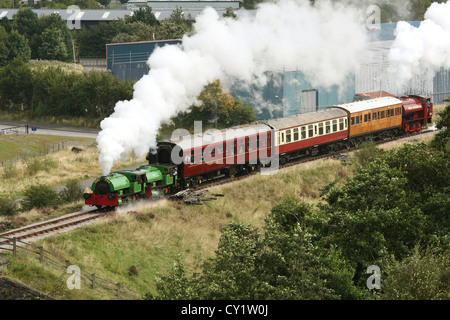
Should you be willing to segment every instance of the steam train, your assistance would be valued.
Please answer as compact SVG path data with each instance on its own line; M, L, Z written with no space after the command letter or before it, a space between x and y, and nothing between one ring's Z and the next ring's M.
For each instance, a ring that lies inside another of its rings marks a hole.
M231 177L281 165L293 159L336 151L355 146L365 141L375 141L396 136L420 131L431 123L433 108L430 97L415 95L398 97L392 96L356 101L327 108L323 110L281 118L256 122L223 130L209 130L202 134L179 136L158 143L156 150L150 150L147 156L149 163L134 170L117 171L95 180L91 188L93 192L84 194L85 204L100 207L104 206L113 207L141 198L150 198L154 192L159 194L170 193L197 186L213 179Z

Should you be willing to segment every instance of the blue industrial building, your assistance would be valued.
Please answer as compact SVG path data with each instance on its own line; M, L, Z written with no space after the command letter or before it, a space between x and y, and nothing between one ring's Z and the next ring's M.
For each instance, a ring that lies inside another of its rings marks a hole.
M395 36L396 23L380 24L378 29L367 30L371 43L364 62L362 62L360 70L357 74L349 75L343 83L328 88L314 87L300 70L286 70L282 69L265 72L268 80L264 87L248 86L238 83L230 88L233 96L256 107L257 113L260 119L265 119L314 111L338 104L353 102L356 93L384 91L396 94L406 94L393 92L392 85L386 71L388 66L386 58ZM181 39L173 40L115 44L107 44L107 60L108 68L118 79L137 80L149 71L146 61L157 46L180 44ZM450 96L450 70L442 69L431 79L420 76L411 87L417 93L431 96L434 103L441 103L444 98ZM409 22L417 28L421 22Z
M161 47L167 45L173 45L180 44L182 40L176 39L172 40L150 41L126 43L106 44L106 58L107 68L113 75L122 80L139 80L141 77L149 72L149 68L147 64L147 60L151 54L157 47Z

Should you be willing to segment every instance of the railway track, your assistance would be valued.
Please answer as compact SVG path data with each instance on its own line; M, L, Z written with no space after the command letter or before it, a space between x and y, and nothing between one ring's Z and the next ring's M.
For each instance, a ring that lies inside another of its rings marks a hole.
M10 239L15 238L19 240L25 240L29 242L32 242L34 238L42 237L41 236L63 231L66 229L84 224L108 215L112 211L106 211L92 210L90 211L85 211L69 214L50 220L33 224L20 228L11 230L0 234L0 238L5 237L10 238L8 239L0 239L0 245L4 242L12 241Z
M61 232L106 216L111 214L112 210L107 211L95 209L90 211L84 211L70 214L54 219L30 225L20 228L8 231L0 234L0 237L7 237L10 239L15 238L19 240L24 240L32 242L34 238L38 238L43 235L48 235L57 232ZM279 166L279 169L282 169L298 165L304 163L333 157L341 154L345 152L353 151L358 149L358 147L353 147L347 149L325 154L293 160L285 164ZM194 192L216 186L223 185L245 179L258 173L257 171L249 174L238 176L231 178L224 178L211 181L208 181L201 185L190 189ZM424 134L433 131L431 130L426 130L412 135L396 137L375 142L378 144L383 144L413 136ZM7 239L0 240L0 246L3 242L12 241Z

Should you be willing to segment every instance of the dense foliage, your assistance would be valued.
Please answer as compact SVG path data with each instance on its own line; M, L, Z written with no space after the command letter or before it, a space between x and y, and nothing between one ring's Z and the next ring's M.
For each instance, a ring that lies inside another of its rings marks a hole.
M12 23L5 16L0 22L0 38L4 45L0 45L0 66L4 66L15 58L20 57L25 61L32 59L44 59L51 60L70 61L73 56L72 47L72 37L66 24L59 14L53 13L49 15L39 17L30 8L19 10L13 17Z
M180 128L185 128L192 131L194 125L194 121L202 121L203 129L212 128L226 128L241 124L249 123L257 120L254 108L240 100L234 99L230 92L224 91L219 80L216 80L205 87L198 97L200 104L191 106L186 112L182 112L172 118L173 125L171 129Z
M180 257L169 273L159 276L156 295L148 294L150 299L369 299L375 297L383 299L450 299L450 276L449 253L450 245L449 196L450 186L449 157L423 144L404 146L389 152L375 153L362 164L358 164L355 176L339 187L332 184L323 189L323 202L315 207L300 202L292 195L272 209L265 222L263 230L235 221L225 226L215 256L205 261L200 274L188 275ZM374 293L367 288L367 268L374 265L381 269L381 289Z
M31 117L36 116L87 116L95 118L102 118L111 114L117 101L132 99L133 83L128 81L121 81L110 74L105 72L73 73L56 68L48 68L44 70L32 70L21 58L16 58L11 63L0 69L0 110L12 113L19 112L27 114Z
M439 114L439 119L435 126L441 131L437 133L432 141L432 145L433 147L446 153L450 153L450 104L443 110ZM450 98L443 100L450 103L450 99Z

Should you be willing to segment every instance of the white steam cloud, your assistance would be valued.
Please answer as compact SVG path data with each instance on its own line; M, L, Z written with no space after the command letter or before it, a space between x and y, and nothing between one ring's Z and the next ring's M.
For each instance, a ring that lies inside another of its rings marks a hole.
M446 68L450 68L450 0L445 3L434 3L430 6L425 14L425 20L421 22L419 27L413 27L409 23L401 21L397 24L396 33L396 38L390 50L388 57L390 66L389 69L391 76L395 79L396 85L399 88L407 86L409 80L420 74L426 74L430 72L434 72L442 67Z
M193 104L197 102L197 97L207 84L218 79L226 83L236 80L254 84L265 84L264 71L275 69L298 69L303 71L306 77L313 85L327 87L344 82L348 74L354 72L358 68L359 56L366 48L366 37L363 13L359 10L328 1L316 1L313 7L308 0L282 1L261 4L253 15L240 13L239 19L222 18L211 8L206 8L196 20L193 35L183 37L182 45L172 45L156 49L149 59L150 72L136 83L132 100L118 102L112 115L101 122L101 130L97 140L100 151L99 159L104 174L109 173L115 161L128 156L132 151L139 157L143 157L148 151L149 147L156 146L156 135L161 123L167 121L181 111L185 111Z

